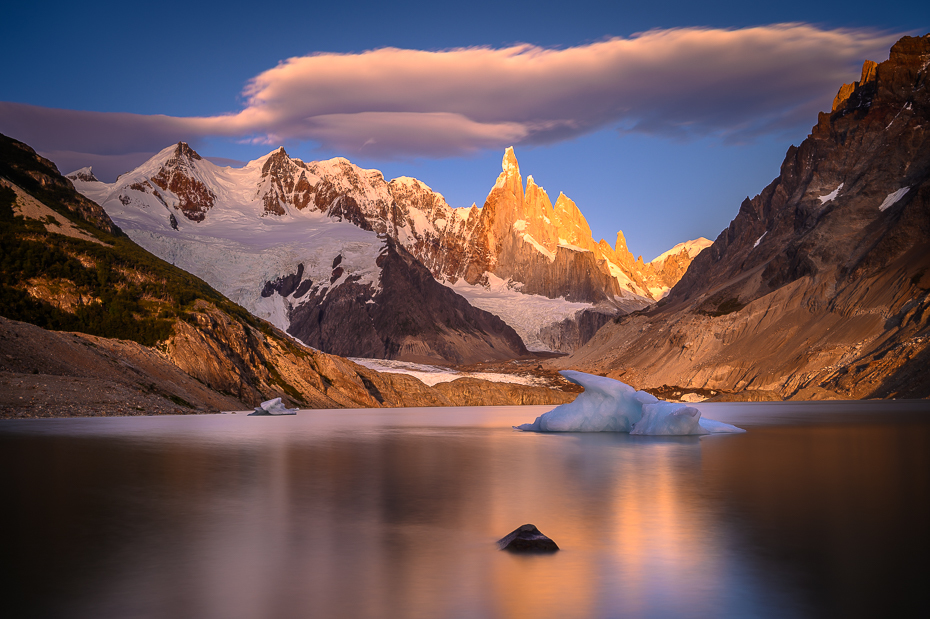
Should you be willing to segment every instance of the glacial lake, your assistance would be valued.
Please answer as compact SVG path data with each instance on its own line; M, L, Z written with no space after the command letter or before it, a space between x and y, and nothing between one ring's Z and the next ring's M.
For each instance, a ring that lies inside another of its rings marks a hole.
M553 407L481 407L448 409L310 410L288 417L249 417L243 414L162 417L0 420L3 615L7 617L129 618L466 617L929 617L930 601L930 401L697 405L705 416L741 426L747 433L701 437L648 437L606 434L530 434L510 429ZM533 523L562 547L552 555L518 555L498 550L495 541L524 523Z

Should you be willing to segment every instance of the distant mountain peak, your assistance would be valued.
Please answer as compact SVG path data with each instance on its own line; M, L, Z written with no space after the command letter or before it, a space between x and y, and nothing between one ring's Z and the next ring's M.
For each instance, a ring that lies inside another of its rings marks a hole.
M179 141L176 146L174 152L174 158L184 158L188 160L197 161L201 160L203 158L185 142Z
M92 182L100 182L93 173L92 166L85 166L66 175L67 178L73 181Z

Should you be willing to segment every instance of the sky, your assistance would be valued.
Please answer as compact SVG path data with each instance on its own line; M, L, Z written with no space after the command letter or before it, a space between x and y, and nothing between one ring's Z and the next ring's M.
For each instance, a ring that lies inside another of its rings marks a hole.
M524 179L529 175L555 199L561 191L578 204L597 238L613 243L622 229L632 252L650 260L679 242L703 236L713 240L735 215L742 199L756 195L776 177L788 146L802 142L843 83L857 80L863 59L882 61L898 37L930 33L930 9L925 2L787 1L762 5L743 1L561 2L381 2L327 3L280 1L215 3L167 1L156 2L17 3L4 7L0 38L4 69L0 87L0 132L23 141L54 161L63 173L91 164L101 180L110 182L174 141L184 140L206 157L239 165L283 145L291 156L309 161L344 156L362 167L379 169L389 178L413 175L444 195L451 206L482 205L499 172L504 148L514 146Z

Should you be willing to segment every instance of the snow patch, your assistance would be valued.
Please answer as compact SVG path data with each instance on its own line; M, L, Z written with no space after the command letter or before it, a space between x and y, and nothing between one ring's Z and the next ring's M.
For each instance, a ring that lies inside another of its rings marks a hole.
M909 191L910 187L903 187L892 193L887 196L879 207L879 211L882 212L888 209L896 203Z
M843 187L845 183L841 183L839 186L830 193L819 197L818 199L821 201L821 204L825 204L835 199L840 191Z
M527 242L533 246L537 250L548 258L549 262L553 262L555 258L555 254L547 249L542 245L535 240L530 234L524 233L522 236L523 240Z
M589 252L592 250L585 249L569 243L565 242L561 242L562 241L560 238L560 244L559 242L558 247L568 249L572 251L579 252Z
M688 256L692 259L705 249L714 243L708 239L703 237L698 237L700 238L677 244L669 250L661 254L651 261L651 264L658 265L665 262L669 257L680 254L682 249L686 249Z
M532 386L547 384L544 380L537 377L498 373L482 372L461 372L445 367L390 360L359 358L349 358L350 361L362 366L379 372L407 374L416 378L428 386L433 386L440 383L449 382L461 378L473 378L495 382L519 384Z

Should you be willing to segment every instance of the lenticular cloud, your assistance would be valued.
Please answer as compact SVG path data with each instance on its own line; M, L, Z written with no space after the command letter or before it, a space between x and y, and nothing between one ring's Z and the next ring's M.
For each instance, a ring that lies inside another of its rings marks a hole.
M518 430L538 432L622 432L637 435L695 435L721 433L736 433L745 431L732 425L703 418L696 408L680 403L662 401L648 393L636 390L622 382L608 378L575 371L561 371L562 375L571 382L581 385L586 390L572 402L561 405L537 418L534 422L513 427Z
M277 145L283 141L311 141L349 155L361 153L371 156L450 156L520 144L550 143L606 128L676 137L715 135L733 139L803 127L822 109L828 109L838 85L856 79L863 59L882 60L899 34L867 29L823 29L807 24L779 24L743 29L682 28L658 30L566 48L545 48L525 43L504 48L476 47L435 51L386 48L351 54L320 53L288 59L252 78L243 91L244 107L236 112L205 117L178 117L70 111L0 102L0 129L46 152L93 148L91 154L110 155L161 147L171 141L223 137Z
M742 29L684 28L648 31L629 38L618 37L586 45L556 49L524 44L503 48L477 47L436 51L384 48L356 54L321 53L287 60L253 78L243 92L248 106L238 114L223 118L218 124L256 135L287 136L319 140L348 151L361 149L422 154L452 154L480 148L497 148L511 144L553 142L609 126L664 135L748 134L807 122L824 106L828 107L838 85L851 80L865 59L882 59L898 36L872 30L823 30L807 24L782 24Z

